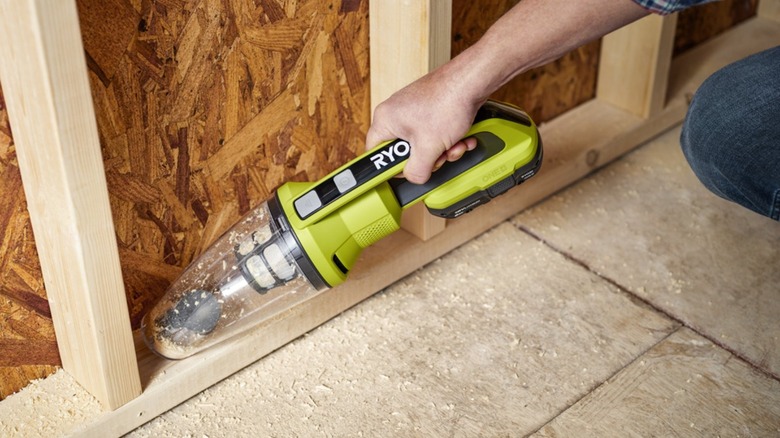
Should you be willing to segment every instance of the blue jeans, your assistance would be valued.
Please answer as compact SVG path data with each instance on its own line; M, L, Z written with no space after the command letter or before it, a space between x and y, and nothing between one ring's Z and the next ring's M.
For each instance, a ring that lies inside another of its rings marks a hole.
M776 220L780 220L780 45L737 62L718 71L704 82L694 96L683 126L681 141L683 151L694 172L707 188L721 197Z

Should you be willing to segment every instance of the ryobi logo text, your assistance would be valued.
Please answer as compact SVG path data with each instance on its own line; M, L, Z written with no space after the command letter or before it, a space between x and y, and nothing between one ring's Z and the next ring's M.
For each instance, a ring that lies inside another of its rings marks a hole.
M411 146L407 141L400 140L386 147L370 157L373 163L378 170L395 163L397 160L405 158L409 155Z

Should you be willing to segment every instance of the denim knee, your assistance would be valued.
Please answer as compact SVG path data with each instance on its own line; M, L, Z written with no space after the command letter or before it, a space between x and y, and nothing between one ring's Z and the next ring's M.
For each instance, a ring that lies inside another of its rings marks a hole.
M703 83L693 98L684 123L681 138L682 150L693 171L705 186L717 195L771 218L780 220L780 112L780 46L737 62L715 73Z

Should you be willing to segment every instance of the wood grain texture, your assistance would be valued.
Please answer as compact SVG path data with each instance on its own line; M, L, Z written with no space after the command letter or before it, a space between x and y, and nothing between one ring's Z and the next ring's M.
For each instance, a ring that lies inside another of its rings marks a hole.
M370 25L371 69L371 105L372 109L397 91L449 60L451 51L452 1L426 0L414 2L399 2L383 1L371 3L369 15ZM424 240L426 240L443 231L447 220L431 215L421 202L405 211L401 221L402 228Z
M662 16L653 14L606 35L602 40L602 45L597 86L597 98L608 102L642 117L647 117L662 110L666 102L667 86L677 14Z
M58 352L50 310L46 295L32 232L15 151L15 147L1 88L0 89L0 400L26 386L30 380L44 377L55 371L61 363Z
M10 37L0 47L0 78L6 86L5 95L9 119L13 123L16 154L32 226L63 368L93 394L106 409L114 409L141 393L141 389L113 226L97 129L87 75L87 70L75 3L52 0L27 0L0 3L0 21ZM42 356L37 361L53 359ZM12 352L22 348L10 346Z
M545 122L582 103L593 98L595 94L600 45L600 40L588 44L569 53L557 60L517 76L491 96L495 99L510 102L526 110L537 123ZM489 2L473 2L465 0L453 0L453 33L452 56L455 56L477 41L491 25L507 11L517 4L520 0L501 0Z
M673 56L676 56L701 43L756 15L757 7L759 0L723 0L697 6L680 12L679 14L675 39ZM772 2L776 0L762 0L762 2Z
M362 150L369 119L367 1L273 0L144 1L114 0L78 0L112 207L133 328L138 328L142 316L186 264L244 213L267 198L284 181L317 180Z

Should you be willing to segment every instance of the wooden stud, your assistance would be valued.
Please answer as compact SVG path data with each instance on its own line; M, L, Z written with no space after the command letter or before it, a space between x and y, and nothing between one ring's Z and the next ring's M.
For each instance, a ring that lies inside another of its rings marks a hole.
M0 2L0 23L6 37L0 48L0 76L13 129L18 159L63 367L109 409L115 409L140 394L141 388L119 261L102 159L75 2L55 0L15 0Z
M371 64L371 103L372 109L398 90L446 62L450 59L452 10L452 0L426 0L411 2L379 1L369 3L369 13ZM430 215L423 204L411 208L403 214L402 227L421 239L426 240L443 231L446 225L446 220Z
M630 25L611 33L603 38L597 87L597 98L644 118L656 114L664 108L666 96L666 88L674 43L677 14L668 16L650 15Z
M776 21L780 21L780 0L760 0L758 6L757 13L759 17Z

